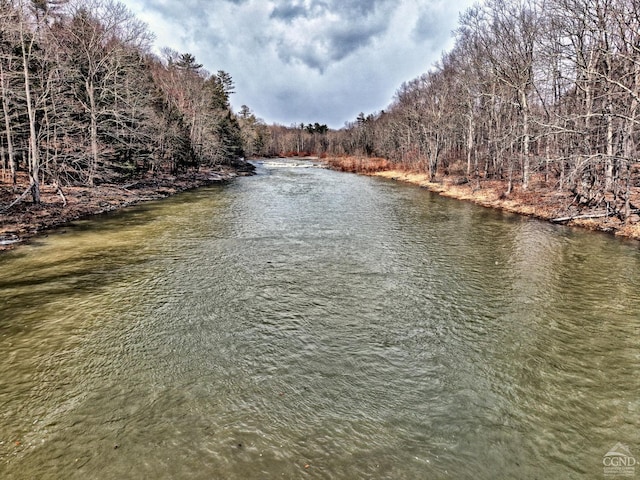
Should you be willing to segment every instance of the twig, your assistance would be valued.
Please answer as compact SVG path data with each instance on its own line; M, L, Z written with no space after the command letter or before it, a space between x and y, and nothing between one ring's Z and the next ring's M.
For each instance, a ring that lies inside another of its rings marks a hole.
M28 188L15 200L9 205L5 207L0 210L1 212L5 212L7 211L24 199L31 191L34 185L30 184Z

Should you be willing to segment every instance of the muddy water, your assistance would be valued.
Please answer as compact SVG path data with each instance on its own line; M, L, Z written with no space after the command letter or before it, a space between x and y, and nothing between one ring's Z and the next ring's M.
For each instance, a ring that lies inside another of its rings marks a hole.
M415 187L280 161L261 164L258 175L79 223L0 257L0 478L141 478L228 479L293 478L353 479L477 478L603 478L603 456L620 442L640 461L640 259L638 244L503 214L435 196Z

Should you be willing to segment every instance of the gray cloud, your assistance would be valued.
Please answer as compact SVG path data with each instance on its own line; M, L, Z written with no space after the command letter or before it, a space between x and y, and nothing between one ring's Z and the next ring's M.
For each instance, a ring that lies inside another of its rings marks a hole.
M272 18L288 21L292 21L297 18L311 18L315 16L321 16L327 12L339 14L347 20L356 20L365 18L376 12L381 8L385 6L393 6L394 0L371 0L367 1L357 0L314 0L310 1L296 0L286 0L279 2L275 5L271 14Z
M317 0L306 2L289 0L274 6L270 18L277 22L284 22L295 35L285 35L278 43L278 52L281 59L286 62L299 62L322 73L334 62L340 61L368 45L376 38L386 33L390 24L392 3L388 0L380 0L368 2L357 1Z
M332 60L341 60L350 54L363 47L370 45L373 40L381 36L387 32L388 25L380 23L367 25L360 25L353 28L340 29L332 34L331 41L334 54Z
M184 0L180 2L167 0L123 0L144 20L157 35L158 48L167 46L179 51L192 53L210 71L225 70L231 74L236 84L236 94L231 98L235 108L245 103L269 123L274 121L285 124L316 121L338 127L355 118L360 111L369 112L386 108L400 84L426 71L440 56L441 51L449 45L449 32L455 27L460 10L474 0Z
M392 0L371 0L367 2L366 1L352 0L346 0L342 2L338 1L334 2L334 6L336 10L344 13L348 19L353 20L361 19L380 12L384 13L389 9L400 3Z
M412 32L415 42L429 42L431 43L444 41L451 36L451 32L454 26L446 18L449 13L441 6L436 4L424 9L419 15Z
M377 37L386 32L387 25L381 24L372 24L370 25L357 25L350 27L343 25L338 25L298 42L294 42L288 39L278 42L278 53L281 59L286 62L299 62L322 73L336 61L340 61L368 45Z
M271 13L270 18L284 21L289 23L300 17L307 17L309 13L307 8L301 5L297 5L291 2L289 2L282 5L276 5Z

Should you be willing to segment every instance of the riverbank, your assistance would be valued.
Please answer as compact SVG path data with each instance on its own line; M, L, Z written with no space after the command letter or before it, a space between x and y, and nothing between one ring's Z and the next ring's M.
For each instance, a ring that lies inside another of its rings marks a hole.
M324 159L330 167L337 170L391 179L413 184L437 193L443 196L471 202L485 207L499 209L548 221L600 231L640 241L640 216L634 213L626 223L614 216L586 218L598 212L588 212L575 205L573 195L569 192L547 187L542 180L534 178L531 182L529 190L524 191L516 184L511 193L506 195L507 181L495 180L467 181L466 177L454 176L439 177L437 182L430 181L429 174L399 170L390 162L384 159L376 158L369 159L352 157ZM632 204L640 205L640 192L637 188L632 195Z
M150 174L125 184L104 184L94 187L62 187L62 193L50 185L42 185L41 190L42 201L39 205L31 203L28 198L7 209L18 196L7 184L0 182L0 251L11 249L31 238L53 228L58 227L75 220L120 209L146 201L161 199L188 190L230 180L238 176L253 174L250 168L215 167L217 168L202 168L197 172L189 172L176 176L162 173ZM19 177L18 192L23 192L27 185L27 177Z

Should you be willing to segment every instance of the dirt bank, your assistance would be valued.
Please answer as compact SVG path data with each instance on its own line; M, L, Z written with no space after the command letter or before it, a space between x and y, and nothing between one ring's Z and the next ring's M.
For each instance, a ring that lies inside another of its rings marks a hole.
M213 169L201 168L199 172L191 172L176 176L165 174L148 175L125 184L105 184L95 187L62 187L63 198L53 186L43 185L41 189L42 203L35 205L28 198L6 209L26 187L26 177L20 177L16 194L6 183L0 182L0 251L10 249L30 238L43 232L80 218L112 211L146 201L164 198L183 191L230 180L236 176L250 174L250 168L242 171L233 168L224 167Z

